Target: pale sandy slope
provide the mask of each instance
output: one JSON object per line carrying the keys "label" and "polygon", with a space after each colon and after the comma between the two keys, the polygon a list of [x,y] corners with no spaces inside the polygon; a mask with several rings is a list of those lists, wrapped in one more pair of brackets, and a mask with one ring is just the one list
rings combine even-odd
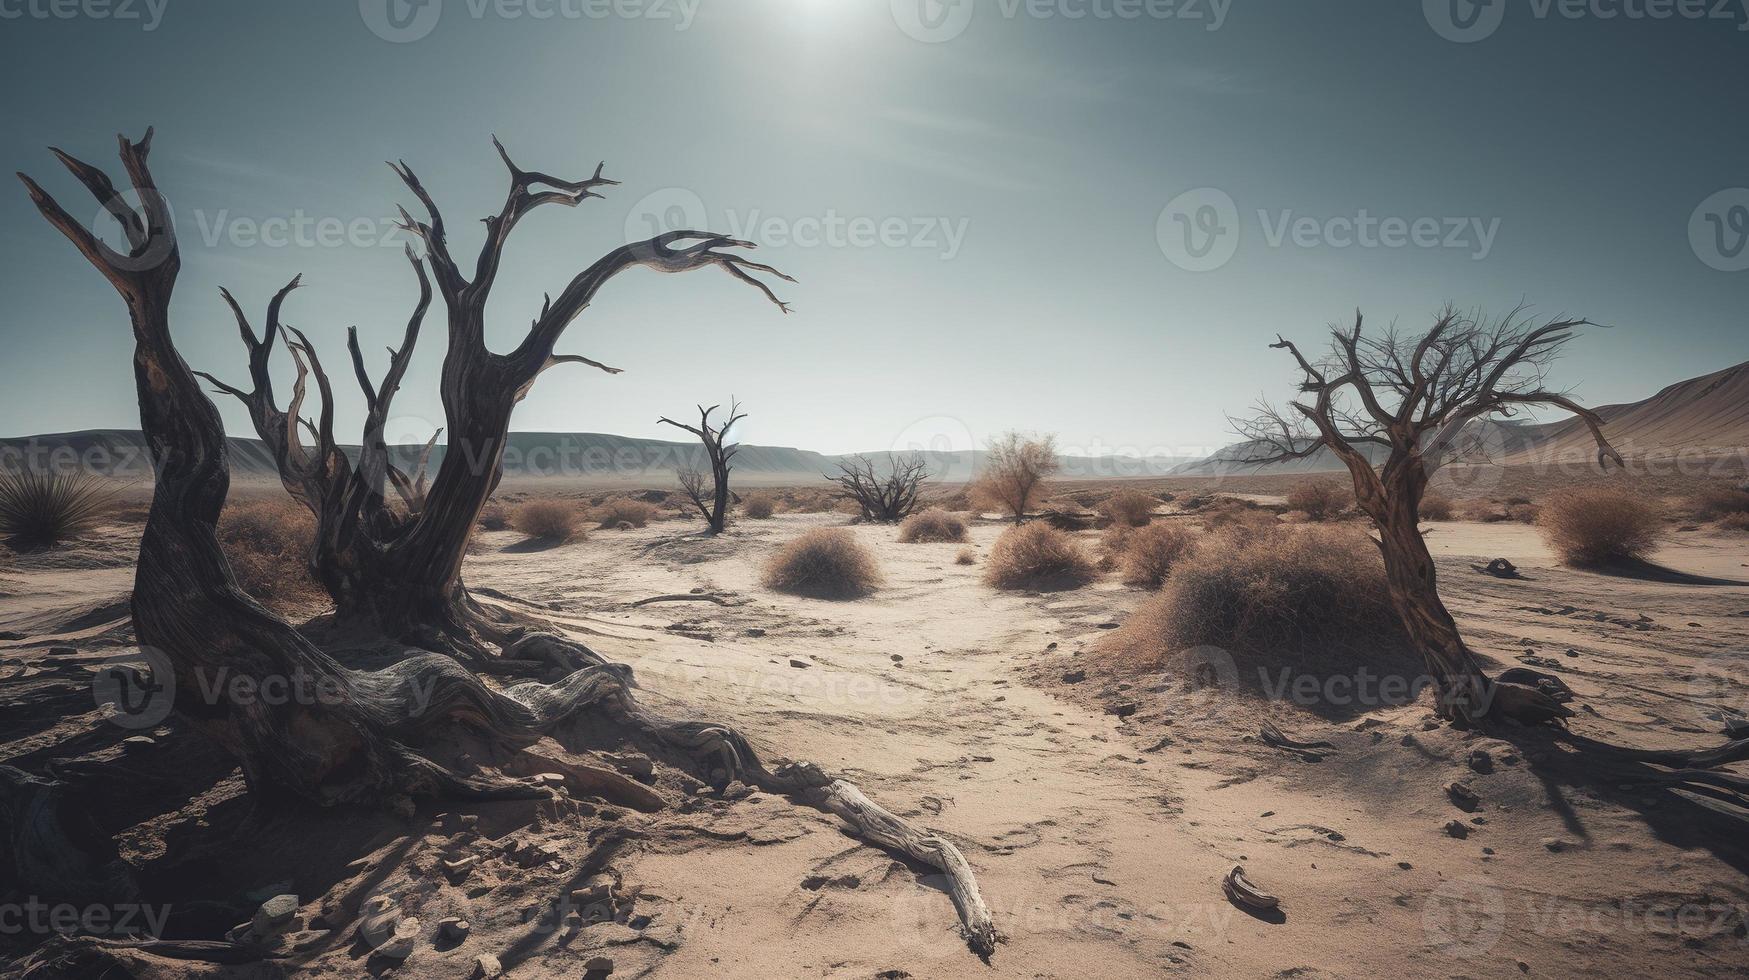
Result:
{"label": "pale sandy slope", "polygon": [[[1442,728],[1424,731],[1426,704],[1326,715],[1106,674],[1085,650],[1143,597],[1108,580],[1081,591],[1041,596],[996,593],[952,559],[959,545],[897,545],[893,528],[865,525],[852,532],[878,552],[889,582],[875,597],[842,604],[776,596],[757,585],[758,564],[782,539],[841,517],[820,515],[743,523],[728,537],[648,546],[676,531],[673,523],[613,533],[536,554],[502,550],[514,536],[485,535],[468,567],[469,582],[555,604],[609,656],[635,665],[648,697],[673,696],[675,711],[736,721],[767,751],[811,759],[856,778],[875,799],[960,841],[1010,942],[981,965],[954,934],[951,901],[925,877],[841,833],[834,819],[766,796],[649,818],[652,826],[696,829],[616,860],[623,875],[665,901],[657,922],[680,927],[672,951],[644,943],[619,947],[617,976],[840,977],[904,976],[1506,976],[1737,975],[1749,962],[1741,912],[1749,898],[1743,863],[1682,799],[1600,779],[1595,767],[1529,736],[1523,749]],[[1529,527],[1447,524],[1432,533],[1455,609],[1478,644],[1509,665],[1516,656],[1550,658],[1591,706],[1574,730],[1645,746],[1715,742],[1717,704],[1744,709],[1749,589],[1632,582],[1555,568]],[[1745,539],[1687,535],[1660,557],[1696,572],[1748,574]],[[1237,861],[1284,899],[1285,922],[1258,921],[1221,899],[1219,877]],[[1248,737],[1270,715],[1305,739],[1330,739],[1338,748],[1312,763],[1261,747]],[[630,600],[697,588],[728,595],[742,605],[676,604],[627,609]],[[1468,572],[1469,561],[1509,555],[1532,580],[1507,583]],[[513,976],[569,976],[576,965],[557,954],[526,962]],[[1441,788],[1463,778],[1484,800],[1474,816],[1453,808]],[[1497,760],[1492,775],[1475,774],[1464,761],[1478,747]],[[1104,709],[1131,699],[1142,709],[1125,723]],[[1468,839],[1453,839],[1441,828],[1455,817],[1469,821]],[[973,533],[983,553],[1000,529],[982,524]],[[1062,674],[1087,668],[1087,681],[1065,686]]]}

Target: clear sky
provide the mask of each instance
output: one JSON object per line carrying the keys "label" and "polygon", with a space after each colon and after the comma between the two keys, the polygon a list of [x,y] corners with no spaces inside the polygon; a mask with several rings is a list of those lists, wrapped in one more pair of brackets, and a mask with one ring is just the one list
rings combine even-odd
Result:
{"label": "clear sky", "polygon": [[[583,177],[601,160],[622,185],[577,209],[543,208],[518,227],[490,308],[493,343],[508,350],[550,292],[604,251],[676,215],[767,242],[759,257],[796,276],[790,317],[715,270],[670,277],[639,270],[612,282],[559,345],[627,369],[619,377],[571,367],[549,373],[519,409],[514,428],[673,437],[655,418],[737,395],[750,413],[744,439],[835,452],[881,449],[930,436],[954,445],[1012,428],[1057,432],[1065,450],[1191,453],[1233,440],[1225,419],[1260,395],[1289,396],[1296,372],[1268,343],[1277,331],[1309,342],[1355,308],[1414,327],[1446,301],[1497,309],[1523,301],[1615,325],[1579,340],[1553,377],[1594,404],[1643,397],[1664,384],[1749,360],[1749,190],[1749,14],[1719,5],[1638,0],[1361,2],[1350,0],[465,0],[0,0],[0,73],[8,96],[0,151],[8,169],[32,172],[77,212],[97,210],[43,148],[50,143],[113,168],[115,134],[157,126],[153,167],[175,210],[185,263],[173,312],[180,347],[193,366],[242,382],[244,356],[216,289],[228,285],[256,318],[278,284],[305,275],[285,314],[320,346],[340,393],[340,432],[355,433],[363,407],[345,365],[345,327],[358,324],[376,372],[403,325],[415,288],[388,222],[397,203],[414,203],[383,161],[406,159],[444,208],[457,254],[471,257],[506,184],[488,137],[496,132],[522,167]],[[13,189],[0,195],[0,435],[137,425],[125,313],[116,295]],[[436,309],[401,396],[399,434],[420,438],[442,419],[435,392],[443,320]],[[248,434],[240,410],[223,405],[232,434]]]}

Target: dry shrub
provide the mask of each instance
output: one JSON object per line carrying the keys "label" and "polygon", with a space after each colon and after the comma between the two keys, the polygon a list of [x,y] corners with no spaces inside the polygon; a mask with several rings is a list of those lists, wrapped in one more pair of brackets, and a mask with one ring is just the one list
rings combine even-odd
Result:
{"label": "dry shrub", "polygon": [[1654,548],[1666,529],[1659,507],[1631,494],[1606,487],[1564,491],[1554,496],[1542,512],[1540,523],[1545,539],[1566,563],[1579,566],[1589,566],[1642,558]]}
{"label": "dry shrub", "polygon": [[1152,589],[1159,588],[1167,579],[1172,569],[1194,552],[1199,542],[1199,536],[1188,528],[1168,523],[1161,523],[1135,529],[1126,540],[1118,563],[1124,584]]}
{"label": "dry shrub", "polygon": [[113,504],[115,489],[108,483],[82,470],[72,470],[51,473],[27,468],[16,472],[0,471],[0,535],[26,547],[44,546],[80,537],[94,528]]}
{"label": "dry shrub", "polygon": [[1045,497],[1045,479],[1059,470],[1060,462],[1056,454],[1054,437],[1032,438],[1010,431],[991,443],[986,454],[980,475],[968,489],[972,501],[981,509],[1000,511],[1018,520]]}
{"label": "dry shrub", "polygon": [[1749,513],[1738,512],[1730,514],[1720,520],[1718,526],[1721,530],[1734,531],[1749,531]]}
{"label": "dry shrub", "polygon": [[957,565],[968,566],[976,563],[977,555],[974,548],[968,547],[960,550],[955,557],[955,562]]}
{"label": "dry shrub", "polygon": [[1079,588],[1096,578],[1096,569],[1077,542],[1068,534],[1040,520],[1005,530],[997,539],[987,562],[986,580],[996,588],[1050,590]]}
{"label": "dry shrub", "polygon": [[820,513],[836,510],[842,502],[835,494],[824,490],[799,490],[785,492],[783,511],[793,513]]}
{"label": "dry shrub", "polygon": [[1134,490],[1126,490],[1113,495],[1098,504],[1095,510],[1113,523],[1138,527],[1148,524],[1159,501],[1148,495]]}
{"label": "dry shrub", "polygon": [[1422,519],[1426,521],[1450,521],[1453,517],[1455,507],[1450,499],[1438,494],[1427,494],[1420,503],[1419,512]]}
{"label": "dry shrub", "polygon": [[822,528],[808,531],[784,545],[766,566],[764,584],[771,589],[812,598],[839,600],[858,598],[871,592],[880,582],[880,574],[873,554],[857,542],[851,532],[841,528]]}
{"label": "dry shrub", "polygon": [[1462,520],[1486,523],[1498,523],[1508,519],[1503,505],[1493,500],[1478,498],[1464,501],[1458,510]]}
{"label": "dry shrub", "polygon": [[643,527],[658,514],[658,507],[651,503],[627,497],[619,497],[606,500],[594,509],[591,516],[604,529],[617,528],[622,524],[628,524],[634,527]]}
{"label": "dry shrub", "polygon": [[216,534],[240,587],[251,596],[276,611],[293,610],[326,600],[326,593],[313,577],[309,565],[314,546],[315,522],[308,510],[290,499],[267,501],[230,502],[222,512]]}
{"label": "dry shrub", "polygon": [[1160,593],[1142,606],[1111,642],[1119,656],[1143,669],[1159,668],[1174,656],[1199,647],[1218,647],[1232,655],[1245,675],[1244,666],[1350,670],[1359,662],[1415,668],[1407,637],[1389,600],[1385,571],[1377,548],[1358,530],[1314,527],[1277,528],[1267,533],[1249,535],[1224,532],[1206,541],[1173,568]]}
{"label": "dry shrub", "polygon": [[1535,504],[1527,502],[1521,503],[1510,503],[1506,509],[1506,516],[1508,520],[1526,524],[1534,524],[1538,522],[1542,508]]}
{"label": "dry shrub", "polygon": [[511,525],[511,513],[503,504],[495,501],[490,501],[483,507],[478,523],[479,527],[488,531],[500,531],[508,529]]}
{"label": "dry shrub", "polygon": [[902,543],[932,543],[941,542],[954,543],[966,541],[967,528],[963,520],[945,510],[933,507],[909,516],[901,523],[897,540]]}
{"label": "dry shrub", "polygon": [[1724,520],[1736,515],[1749,515],[1749,490],[1722,486],[1707,487],[1692,500],[1692,509],[1695,517],[1702,520]]}
{"label": "dry shrub", "polygon": [[971,495],[964,487],[944,494],[930,501],[931,506],[954,512],[966,512],[972,509]]}
{"label": "dry shrub", "polygon": [[1098,566],[1102,571],[1115,571],[1119,566],[1130,539],[1137,529],[1127,524],[1113,524],[1101,531],[1101,553]]}
{"label": "dry shrub", "polygon": [[1322,480],[1312,480],[1299,483],[1290,489],[1286,497],[1286,505],[1289,510],[1304,513],[1309,521],[1322,521],[1337,516],[1352,504],[1352,492],[1332,481]]}
{"label": "dry shrub", "polygon": [[581,535],[578,525],[579,516],[575,506],[569,501],[548,498],[528,501],[517,508],[513,516],[513,527],[528,538],[561,543]]}
{"label": "dry shrub", "polygon": [[747,518],[760,520],[772,518],[775,509],[775,501],[769,494],[761,493],[753,493],[742,497],[742,512]]}

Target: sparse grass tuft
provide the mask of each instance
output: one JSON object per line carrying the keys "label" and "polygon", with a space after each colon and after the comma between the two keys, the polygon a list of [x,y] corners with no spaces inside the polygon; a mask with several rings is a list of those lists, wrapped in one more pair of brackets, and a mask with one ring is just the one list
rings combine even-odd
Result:
{"label": "sparse grass tuft", "polygon": [[1096,569],[1079,544],[1068,534],[1040,520],[1005,530],[998,538],[987,561],[986,581],[997,588],[1051,590],[1079,588],[1096,578]]}
{"label": "sparse grass tuft", "polygon": [[98,478],[80,470],[50,473],[27,468],[16,472],[0,472],[0,535],[23,547],[46,546],[80,537],[91,530],[105,515],[113,503],[115,489]]}
{"label": "sparse grass tuft", "polygon": [[975,564],[977,559],[977,554],[974,548],[968,547],[960,550],[955,557],[955,563],[958,565],[967,566]]}
{"label": "sparse grass tuft", "polygon": [[1454,505],[1450,499],[1438,494],[1427,494],[1421,502],[1419,512],[1423,521],[1451,521],[1454,514]]}
{"label": "sparse grass tuft", "polygon": [[821,528],[808,531],[784,545],[772,558],[766,567],[764,581],[767,588],[811,598],[842,600],[859,598],[873,591],[881,579],[874,555],[857,542],[850,531],[840,528]]}
{"label": "sparse grass tuft", "polygon": [[1115,525],[1126,525],[1134,527],[1140,527],[1148,524],[1159,502],[1156,498],[1137,491],[1125,490],[1112,495],[1097,505],[1096,512],[1109,520]]}
{"label": "sparse grass tuft", "polygon": [[1749,490],[1720,485],[1707,488],[1695,496],[1692,503],[1692,508],[1695,518],[1702,520],[1724,520],[1736,515],[1749,515]]}
{"label": "sparse grass tuft", "polygon": [[762,520],[771,518],[775,509],[775,500],[767,493],[753,493],[742,497],[742,509],[744,516],[750,519]]}
{"label": "sparse grass tuft", "polygon": [[1353,503],[1352,492],[1330,480],[1309,480],[1297,484],[1290,489],[1286,497],[1286,505],[1289,510],[1304,513],[1307,519],[1313,521],[1324,521],[1338,516]]}
{"label": "sparse grass tuft", "polygon": [[657,514],[659,509],[653,504],[626,497],[617,497],[605,501],[591,511],[591,518],[597,521],[600,528],[605,529],[617,528],[622,524],[628,524],[634,527],[645,527]]}
{"label": "sparse grass tuft", "polygon": [[1185,527],[1168,523],[1158,523],[1134,530],[1126,540],[1118,562],[1123,582],[1128,585],[1157,590],[1164,583],[1175,566],[1195,552],[1200,539],[1196,533]]}
{"label": "sparse grass tuft", "polygon": [[902,543],[927,543],[944,542],[953,543],[966,541],[967,529],[963,520],[953,514],[939,508],[931,508],[910,515],[901,523],[897,540]]}
{"label": "sparse grass tuft", "polygon": [[581,536],[581,531],[578,526],[579,517],[577,509],[572,502],[558,499],[538,499],[521,504],[513,514],[513,527],[531,539],[562,543]]}
{"label": "sparse grass tuft", "polygon": [[1632,494],[1608,488],[1567,490],[1554,496],[1541,513],[1540,522],[1545,538],[1563,561],[1575,566],[1594,566],[1619,561],[1641,559],[1655,547],[1666,529],[1659,508]]}

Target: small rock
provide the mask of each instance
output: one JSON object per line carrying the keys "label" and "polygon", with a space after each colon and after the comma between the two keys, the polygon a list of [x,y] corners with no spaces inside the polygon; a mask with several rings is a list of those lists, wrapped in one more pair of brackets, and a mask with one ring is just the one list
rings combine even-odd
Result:
{"label": "small rock", "polygon": [[1411,870],[1413,867],[1412,862],[1403,861],[1396,863],[1400,870]]}
{"label": "small rock", "polygon": [[1445,785],[1445,792],[1455,806],[1467,812],[1472,812],[1478,808],[1480,804],[1479,795],[1463,783],[1454,781]]}
{"label": "small rock", "polygon": [[1472,751],[1469,755],[1467,761],[1470,768],[1477,773],[1486,774],[1494,772],[1494,760],[1487,750],[1479,748]]}
{"label": "small rock", "polygon": [[1444,826],[1444,830],[1448,836],[1459,839],[1467,838],[1470,832],[1469,826],[1456,819],[1447,822]]}
{"label": "small rock", "polygon": [[1567,850],[1573,847],[1572,842],[1559,838],[1543,838],[1540,843],[1543,847],[1549,851],[1557,853]]}
{"label": "small rock", "polygon": [[394,927],[393,931],[382,944],[377,947],[377,953],[392,959],[404,960],[414,951],[420,931],[420,923],[416,917],[406,917],[399,920]]}
{"label": "small rock", "polygon": [[471,931],[471,924],[468,920],[457,917],[447,917],[439,920],[439,933],[444,939],[459,942],[466,939]]}
{"label": "small rock", "polygon": [[280,894],[270,898],[260,906],[253,918],[252,929],[257,936],[271,935],[281,930],[291,922],[300,904],[298,896],[294,894]]}
{"label": "small rock", "polygon": [[755,627],[751,627],[744,630],[744,635],[753,638],[764,637],[768,632],[764,629]]}
{"label": "small rock", "polygon": [[815,666],[814,662],[805,657],[797,656],[788,657],[788,665],[794,668],[805,669]]}
{"label": "small rock", "polygon": [[481,954],[475,957],[473,976],[479,980],[492,980],[503,976],[503,968],[498,958],[491,954]]}
{"label": "small rock", "polygon": [[1137,713],[1139,706],[1136,702],[1117,702],[1107,706],[1106,712],[1122,719],[1127,718]]}
{"label": "small rock", "polygon": [[611,974],[614,969],[614,962],[611,957],[603,956],[594,956],[585,961],[584,968],[586,973],[597,974]]}
{"label": "small rock", "polygon": [[1085,680],[1085,671],[1081,670],[1067,672],[1062,675],[1062,682],[1071,684],[1079,683]]}

